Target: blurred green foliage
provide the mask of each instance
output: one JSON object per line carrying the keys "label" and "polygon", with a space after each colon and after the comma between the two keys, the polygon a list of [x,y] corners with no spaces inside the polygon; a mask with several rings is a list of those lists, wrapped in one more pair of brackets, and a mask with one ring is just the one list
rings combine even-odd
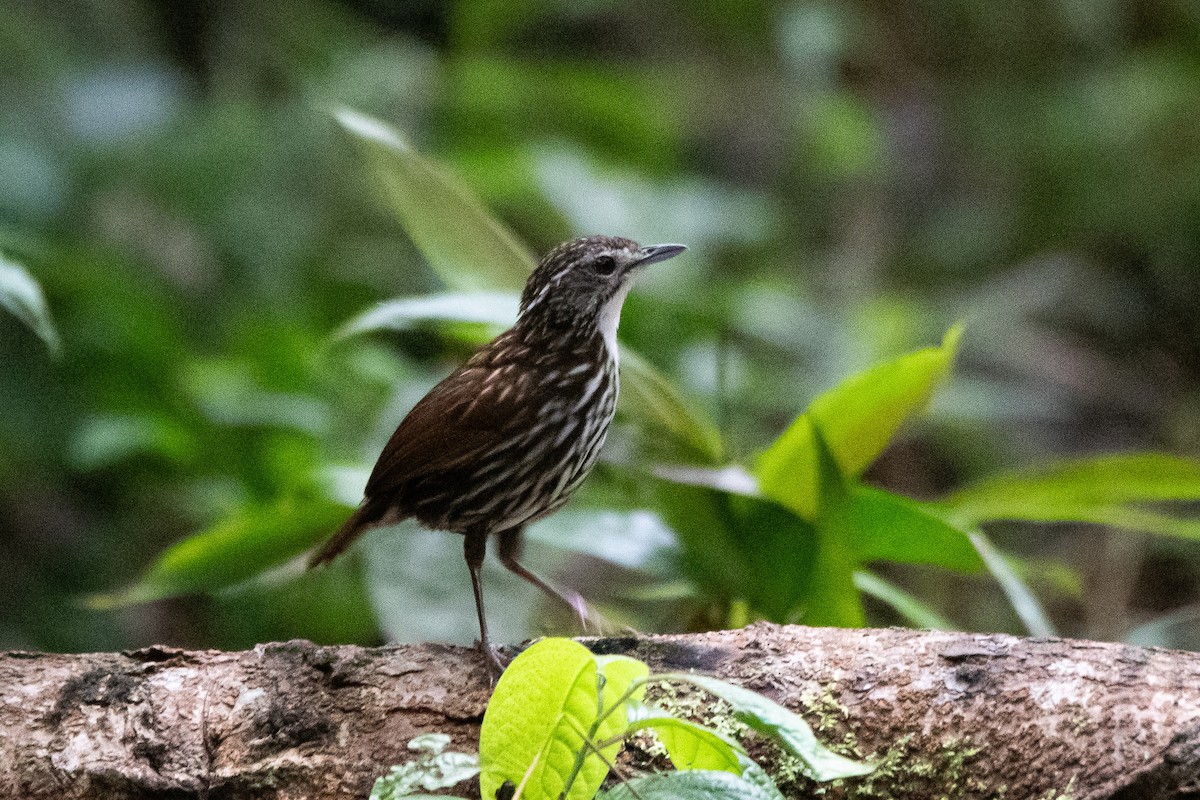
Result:
{"label": "blurred green foliage", "polygon": [[[1188,3],[1011,6],[933,1],[905,8],[831,2],[662,4],[484,3],[245,2],[0,2],[0,246],[5,284],[26,273],[42,288],[54,329],[16,316],[5,288],[0,334],[0,646],[66,650],[111,649],[152,643],[236,647],[267,639],[471,638],[473,623],[460,552],[446,536],[379,532],[353,557],[311,576],[294,561],[235,559],[216,594],[104,611],[82,605],[81,598],[133,584],[164,551],[186,567],[190,534],[227,541],[256,518],[301,550],[362,487],[363,472],[407,407],[487,334],[478,327],[415,322],[402,333],[333,337],[378,301],[495,284],[455,284],[416,230],[410,239],[378,196],[371,164],[333,120],[345,106],[389,121],[537,251],[584,231],[689,243],[689,256],[649,275],[627,303],[621,337],[720,428],[727,456],[746,465],[815,399],[847,377],[934,341],[958,318],[968,322],[955,374],[921,425],[907,427],[858,482],[824,469],[823,492],[872,504],[891,497],[944,498],[963,525],[985,524],[995,551],[1062,633],[1185,646],[1200,610],[1200,556],[1188,507],[1130,507],[1103,461],[1057,473],[1092,491],[1089,522],[1182,535],[1150,538],[1095,525],[1031,526],[997,519],[1059,520],[1036,467],[1011,486],[986,482],[1004,468],[1123,450],[1200,455],[1200,128],[1200,18]],[[718,537],[694,539],[676,518],[682,556],[663,523],[640,516],[662,492],[706,493],[740,536],[777,535],[809,519],[763,500],[643,478],[657,454],[651,427],[623,423],[572,511],[545,521],[534,558],[626,621],[667,629],[735,621],[746,598],[716,591],[697,607],[697,567],[734,573]],[[920,602],[919,614],[969,628],[1020,630],[1029,623],[988,576],[956,576],[926,565],[872,563],[868,574],[847,561],[842,574],[869,597],[854,613],[873,623],[897,622],[897,591]],[[1148,455],[1137,499],[1195,500],[1189,462]],[[642,559],[571,555],[543,543],[572,535],[568,525],[601,528]],[[498,638],[528,631],[527,598],[489,572],[513,623]],[[772,561],[740,565],[764,590],[752,613],[775,607]]]}

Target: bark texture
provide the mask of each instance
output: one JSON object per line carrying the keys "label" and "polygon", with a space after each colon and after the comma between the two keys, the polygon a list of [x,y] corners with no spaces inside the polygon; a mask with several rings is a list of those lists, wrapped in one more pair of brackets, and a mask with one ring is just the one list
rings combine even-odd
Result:
{"label": "bark texture", "polygon": [[[1120,798],[1127,800],[1200,797],[1200,654],[1072,640],[896,630],[836,630],[759,624],[737,632],[582,640],[597,652],[629,654],[647,661],[655,671],[699,670],[755,689],[804,714],[824,741],[881,764],[874,776],[828,787],[824,796],[910,798]],[[474,753],[490,686],[476,652],[447,646],[320,647],[298,640],[235,653],[154,648],[119,654],[66,655],[19,653],[0,654],[0,798],[366,798],[375,777],[414,756],[405,744],[420,733],[443,732],[452,736],[452,749]],[[721,709],[687,688],[660,692],[659,702],[711,723]],[[787,762],[761,742],[751,749],[781,776],[789,797],[808,797],[812,786],[789,775]],[[478,787],[463,785],[454,794],[478,797]]]}

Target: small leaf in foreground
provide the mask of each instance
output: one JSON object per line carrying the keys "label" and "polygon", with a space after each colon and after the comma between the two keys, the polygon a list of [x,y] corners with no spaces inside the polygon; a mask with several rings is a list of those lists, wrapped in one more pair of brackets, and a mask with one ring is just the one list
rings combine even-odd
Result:
{"label": "small leaf in foreground", "polygon": [[448,734],[432,733],[414,737],[408,744],[408,749],[420,753],[415,759],[392,767],[388,774],[376,779],[368,800],[421,800],[434,796],[420,793],[414,794],[413,790],[435,791],[453,786],[479,773],[478,757],[471,754],[455,752],[444,752],[450,741]]}
{"label": "small leaf in foreground", "polygon": [[[614,712],[615,719],[606,725],[606,729],[626,722],[632,704],[638,703],[644,695],[644,684],[640,683],[630,692],[635,683],[643,681],[649,675],[649,667],[644,662],[631,657],[620,655],[600,655],[594,657],[600,672],[604,679],[601,699],[604,712],[610,711],[617,702],[623,702],[627,710]],[[630,696],[625,697],[628,691]]]}
{"label": "small leaf in foreground", "polygon": [[[717,770],[741,775],[743,750],[739,744],[715,731],[687,720],[665,715],[661,716],[642,716],[630,723],[628,733],[632,734],[642,730],[652,730],[665,749],[674,766],[679,770]],[[642,708],[642,713],[655,714],[657,709]]]}
{"label": "small leaf in foreground", "polygon": [[761,785],[746,780],[734,774],[724,771],[692,770],[681,772],[664,773],[634,779],[625,784],[617,785],[599,795],[597,800],[779,800],[780,794]]}
{"label": "small leaf in foreground", "polygon": [[808,724],[798,715],[760,694],[708,676],[679,673],[671,673],[655,677],[686,682],[700,687],[730,704],[737,719],[758,732],[772,737],[788,752],[800,760],[804,773],[811,779],[823,782],[836,779],[866,775],[874,770],[875,766],[841,756],[819,743]]}
{"label": "small leaf in foreground", "polygon": [[[589,732],[598,715],[598,664],[588,649],[569,639],[553,638],[536,642],[514,660],[502,674],[486,710],[480,734],[481,796],[491,799],[506,781],[519,786],[529,772],[522,796],[524,800],[556,800],[566,792],[566,800],[591,800],[608,773],[608,766],[592,753],[579,732]],[[624,728],[625,720],[614,717],[614,732]],[[609,758],[616,754],[617,744],[605,751]],[[575,773],[577,753],[584,759]]]}

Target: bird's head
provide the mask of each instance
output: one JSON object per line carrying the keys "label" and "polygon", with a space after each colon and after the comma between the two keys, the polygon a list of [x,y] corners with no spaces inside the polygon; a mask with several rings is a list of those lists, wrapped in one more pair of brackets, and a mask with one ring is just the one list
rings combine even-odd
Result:
{"label": "bird's head", "polygon": [[598,326],[608,340],[613,340],[621,307],[635,274],[644,266],[673,257],[687,249],[683,244],[664,244],[644,247],[628,239],[604,236],[589,236],[559,245],[546,255],[530,277],[521,298],[520,315],[522,321],[556,328]]}

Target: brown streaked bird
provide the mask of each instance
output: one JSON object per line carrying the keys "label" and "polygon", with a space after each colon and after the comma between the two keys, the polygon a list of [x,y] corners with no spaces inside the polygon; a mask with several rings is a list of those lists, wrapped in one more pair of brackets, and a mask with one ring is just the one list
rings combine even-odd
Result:
{"label": "brown streaked bird", "polygon": [[677,243],[643,247],[625,238],[590,236],[559,245],[544,257],[524,287],[517,322],[435,387],[407,415],[390,438],[371,473],[360,508],[310,559],[310,567],[333,559],[368,529],[414,516],[424,527],[462,534],[478,615],[481,647],[493,670],[504,668],[488,639],[480,572],[489,535],[497,535],[500,561],[505,567],[572,608],[586,621],[588,610],[579,594],[560,592],[519,564],[524,526],[559,509],[583,481],[595,463],[613,417],[618,395],[618,354],[616,336],[621,308],[634,276],[644,266],[673,257],[687,248]]}

